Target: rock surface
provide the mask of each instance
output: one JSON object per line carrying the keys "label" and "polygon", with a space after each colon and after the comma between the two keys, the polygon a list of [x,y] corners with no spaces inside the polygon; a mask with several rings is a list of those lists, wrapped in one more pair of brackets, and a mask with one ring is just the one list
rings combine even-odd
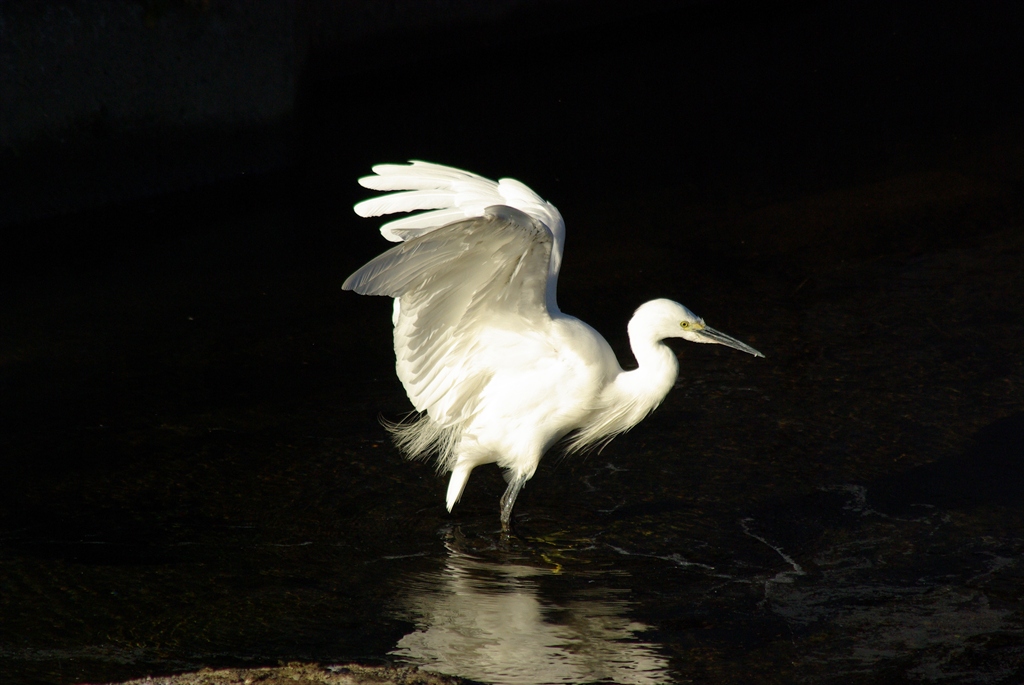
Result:
{"label": "rock surface", "polygon": [[248,669],[203,669],[197,672],[161,677],[149,677],[127,681],[120,685],[452,685],[468,682],[460,679],[426,673],[411,667],[365,666],[356,664],[323,667],[317,664],[291,663],[286,666]]}

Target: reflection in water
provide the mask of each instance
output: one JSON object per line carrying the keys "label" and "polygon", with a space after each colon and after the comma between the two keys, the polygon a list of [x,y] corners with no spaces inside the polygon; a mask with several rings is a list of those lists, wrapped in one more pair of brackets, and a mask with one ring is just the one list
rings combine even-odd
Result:
{"label": "reflection in water", "polygon": [[430,671],[495,683],[583,683],[596,681],[637,684],[668,682],[667,663],[652,644],[637,640],[637,634],[649,629],[646,625],[627,619],[629,603],[615,596],[622,592],[600,587],[577,593],[573,600],[558,604],[543,601],[539,592],[539,580],[556,578],[556,571],[517,563],[497,563],[480,559],[457,550],[449,539],[447,560],[443,571],[419,575],[411,581],[407,595],[402,599],[401,617],[414,622],[417,629],[402,638],[391,653]]}

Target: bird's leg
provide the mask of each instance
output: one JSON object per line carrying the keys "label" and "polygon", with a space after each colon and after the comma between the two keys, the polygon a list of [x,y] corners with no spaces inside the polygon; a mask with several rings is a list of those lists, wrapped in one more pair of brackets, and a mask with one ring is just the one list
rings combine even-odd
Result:
{"label": "bird's leg", "polygon": [[517,496],[520,490],[526,481],[526,478],[519,476],[513,476],[509,483],[507,488],[500,500],[502,532],[504,534],[508,534],[512,533],[512,511]]}

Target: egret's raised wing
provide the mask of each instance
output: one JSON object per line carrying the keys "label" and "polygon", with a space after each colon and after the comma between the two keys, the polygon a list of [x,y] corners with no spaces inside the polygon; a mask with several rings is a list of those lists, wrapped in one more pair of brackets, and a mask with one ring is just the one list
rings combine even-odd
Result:
{"label": "egret's raised wing", "polygon": [[426,411],[441,425],[466,419],[473,411],[472,402],[488,379],[488,370],[479,364],[480,337],[488,328],[507,327],[514,331],[542,327],[551,319],[546,302],[549,262],[553,239],[550,230],[538,220],[510,206],[493,206],[486,209],[483,216],[458,221],[410,239],[369,262],[346,280],[342,288],[362,294],[401,298],[401,312],[395,323],[395,344],[398,374],[416,410]]}
{"label": "egret's raised wing", "polygon": [[504,205],[519,210],[547,227],[554,239],[549,262],[549,274],[552,280],[549,290],[548,308],[555,309],[554,286],[561,264],[564,245],[565,227],[563,219],[555,206],[544,200],[528,187],[515,179],[503,178],[497,182],[460,169],[414,160],[407,165],[385,164],[373,166],[374,175],[358,179],[363,187],[383,191],[401,191],[366,200],[355,205],[354,209],[359,216],[368,217],[413,211],[410,216],[388,222],[380,228],[383,237],[394,242],[404,241],[465,218],[482,217],[489,206]]}
{"label": "egret's raised wing", "polygon": [[358,179],[361,185],[370,189],[382,191],[405,191],[369,199],[354,205],[356,213],[364,217],[378,216],[403,212],[425,212],[389,222],[381,227],[382,236],[394,242],[406,240],[393,229],[417,229],[417,235],[446,225],[457,219],[482,216],[487,208],[496,205],[506,205],[519,210],[539,221],[549,229],[558,241],[559,235],[564,232],[564,223],[558,210],[516,179],[503,178],[497,182],[460,169],[414,160],[407,165],[385,164],[373,166],[374,175]]}

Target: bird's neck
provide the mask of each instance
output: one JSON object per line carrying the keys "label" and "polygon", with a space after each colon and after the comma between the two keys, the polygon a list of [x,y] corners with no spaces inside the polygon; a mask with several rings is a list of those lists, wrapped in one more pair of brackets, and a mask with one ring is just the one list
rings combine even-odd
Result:
{"label": "bird's neck", "polygon": [[616,433],[630,429],[642,420],[661,403],[674,384],[678,374],[678,363],[674,353],[658,339],[631,321],[629,328],[630,345],[639,367],[633,370],[620,372],[608,389],[606,397],[608,413],[604,423]]}
{"label": "bird's neck", "polygon": [[640,367],[630,371],[619,371],[612,382],[606,387],[589,422],[581,428],[569,445],[570,451],[601,444],[616,435],[630,429],[642,420],[661,403],[673,385],[678,373],[678,363],[674,354],[669,348],[631,322],[629,329],[631,347]]}
{"label": "bird's neck", "polygon": [[631,348],[639,367],[634,370],[621,373],[616,381],[620,391],[632,398],[637,410],[643,413],[635,420],[640,420],[660,404],[674,384],[678,375],[678,362],[675,354],[669,347],[649,334],[635,330],[634,326],[630,325],[629,335]]}

